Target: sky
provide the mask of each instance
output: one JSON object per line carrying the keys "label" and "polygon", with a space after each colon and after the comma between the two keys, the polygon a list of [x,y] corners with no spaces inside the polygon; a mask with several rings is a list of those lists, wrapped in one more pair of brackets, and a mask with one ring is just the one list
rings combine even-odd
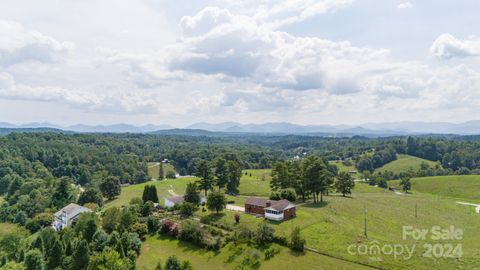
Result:
{"label": "sky", "polygon": [[230,121],[245,123],[286,122],[301,124],[358,124],[371,122],[422,121],[461,122],[480,119],[480,2],[476,0],[246,0],[217,0],[213,1],[183,0],[2,0],[0,11],[0,122],[20,123],[47,122],[63,125],[124,123],[137,125],[150,124],[166,124],[181,127],[197,122],[216,123]]}

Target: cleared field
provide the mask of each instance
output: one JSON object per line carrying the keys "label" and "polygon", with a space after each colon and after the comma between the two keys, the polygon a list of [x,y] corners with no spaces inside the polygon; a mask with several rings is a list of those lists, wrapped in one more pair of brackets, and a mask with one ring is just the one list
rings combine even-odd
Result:
{"label": "cleared field", "polygon": [[[183,260],[188,260],[192,263],[194,268],[199,270],[206,269],[220,270],[221,269],[234,269],[241,259],[242,253],[238,254],[238,248],[230,244],[223,248],[219,252],[207,251],[199,248],[187,243],[183,243],[171,238],[162,236],[149,236],[142,246],[141,254],[137,260],[137,269],[141,270],[148,269],[153,269],[159,259],[164,263],[169,256],[174,255]],[[274,245],[280,249],[280,253],[273,258],[266,261],[262,259],[259,269],[326,269],[369,269],[360,265],[309,252],[303,254],[293,253],[287,248],[276,245]],[[250,249],[252,249],[242,245],[244,253]]]}
{"label": "cleared field", "polygon": [[[324,197],[325,202],[321,204],[301,203],[297,205],[297,218],[279,223],[270,222],[278,234],[288,236],[295,226],[299,226],[307,240],[307,245],[321,252],[335,257],[389,269],[472,269],[480,267],[480,236],[477,231],[480,226],[480,218],[471,208],[455,204],[456,199],[421,193],[415,193],[408,195],[400,195],[358,182],[351,197],[343,197],[337,194]],[[230,256],[227,249],[217,253],[211,253],[181,244],[174,240],[151,237],[142,245],[142,253],[138,261],[139,269],[152,269],[158,258],[164,259],[174,253],[181,258],[190,260],[198,270],[208,263],[210,269],[233,269],[235,264],[225,265],[226,258]],[[308,253],[296,261],[297,257],[285,255],[263,263],[260,269],[286,269],[283,265],[291,265],[292,269],[351,269],[334,259],[332,266],[321,257]],[[409,238],[405,240],[402,237],[403,226],[411,226],[422,229],[431,229],[433,225],[448,228],[452,225],[464,231],[463,239],[459,241],[434,241],[429,238],[417,241]],[[240,191],[241,196],[229,197],[237,205],[242,205],[248,194],[259,196],[265,196],[269,194],[267,175],[265,181],[260,179],[269,171],[260,171],[249,171],[243,176]],[[405,260],[401,257],[396,258],[392,255],[381,254],[372,256],[368,255],[349,254],[348,246],[361,244],[381,246],[397,244],[415,246],[412,258]],[[424,257],[424,244],[463,244],[463,257],[459,259],[453,258],[432,258]],[[183,194],[186,184],[195,178],[149,182],[156,185],[160,197],[169,196],[168,189],[172,188],[177,194]],[[141,196],[144,184],[123,188],[121,197],[107,205],[117,205],[128,204],[132,197]],[[254,228],[265,220],[246,214],[241,214],[240,222]],[[218,217],[215,222],[234,225],[234,212],[224,211],[223,215]],[[368,212],[368,240],[364,235],[364,206]],[[465,181],[464,190],[479,190]],[[207,215],[210,213],[198,211],[197,216]],[[281,254],[290,254],[287,249]],[[415,206],[417,206],[417,217],[415,217]],[[462,199],[466,193],[462,191]]]}
{"label": "cleared field", "polygon": [[[411,179],[412,186],[412,190],[416,191],[444,196],[480,203],[480,175],[454,175],[452,176],[441,176],[429,177],[415,178]],[[399,185],[399,181],[390,181],[394,185]]]}
{"label": "cleared field", "polygon": [[408,155],[397,154],[397,160],[388,163],[381,167],[377,169],[376,168],[376,172],[390,171],[394,173],[397,173],[406,172],[410,169],[413,169],[415,171],[419,170],[422,163],[423,162],[427,163],[429,166],[433,167],[438,164],[435,162],[420,158]]}
{"label": "cleared field", "polygon": [[270,191],[271,169],[263,169],[261,170],[244,170],[241,179],[239,189],[241,195],[256,196],[260,196],[267,197],[270,195]]}
{"label": "cleared field", "polygon": [[355,166],[352,161],[352,165],[348,166],[343,163],[344,162],[338,161],[329,161],[329,164],[337,166],[339,172],[347,172],[354,171],[356,170]]}
{"label": "cleared field", "polygon": [[115,199],[111,201],[106,201],[106,207],[113,207],[111,206],[119,207],[123,205],[128,205],[131,199],[135,197],[142,197],[143,191],[145,185],[156,185],[158,195],[160,200],[160,204],[163,204],[163,198],[172,196],[168,191],[171,190],[177,194],[183,194],[186,188],[187,183],[196,181],[196,178],[192,177],[187,177],[189,178],[169,179],[158,181],[152,181],[140,184],[123,187],[120,195]]}
{"label": "cleared field", "polygon": [[[148,164],[148,174],[152,180],[158,180],[159,175],[160,163],[156,162],[152,162]],[[163,163],[163,165],[165,176],[167,172],[171,171],[175,172],[175,170],[173,166],[172,165],[167,163]]]}

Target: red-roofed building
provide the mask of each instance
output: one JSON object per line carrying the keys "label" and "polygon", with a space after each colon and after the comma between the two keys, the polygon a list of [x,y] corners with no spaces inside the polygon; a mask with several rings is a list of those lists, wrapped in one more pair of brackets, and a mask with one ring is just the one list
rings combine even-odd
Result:
{"label": "red-roofed building", "polygon": [[296,206],[289,201],[284,199],[280,200],[272,200],[261,198],[251,197],[246,200],[245,205],[245,213],[248,213],[257,215],[261,215],[268,219],[272,220],[279,221],[292,218],[296,216]]}

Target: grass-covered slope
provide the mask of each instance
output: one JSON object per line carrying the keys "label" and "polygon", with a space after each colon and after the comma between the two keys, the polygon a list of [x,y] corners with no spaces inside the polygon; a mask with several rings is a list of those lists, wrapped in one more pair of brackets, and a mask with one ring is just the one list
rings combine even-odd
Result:
{"label": "grass-covered slope", "polygon": [[[137,260],[137,269],[141,270],[146,269],[152,269],[160,259],[163,263],[171,255],[175,255],[179,258],[189,260],[197,270],[210,270],[233,269],[240,264],[243,255],[249,252],[250,248],[246,245],[236,246],[229,244],[217,252],[200,249],[193,245],[188,243],[183,243],[169,237],[161,236],[150,236],[144,243],[139,257]],[[320,269],[318,270],[343,269],[370,269],[357,264],[309,252],[303,254],[293,253],[287,248],[276,245],[273,245],[280,249],[280,253],[270,260],[265,260],[262,258],[259,269],[271,270],[286,269]]]}
{"label": "grass-covered slope", "polygon": [[[156,180],[158,179],[159,175],[160,163],[156,162],[153,162],[148,164],[148,174],[151,179]],[[164,172],[165,176],[167,172],[171,171],[175,172],[175,171],[174,167],[170,164],[166,163],[163,163]]]}
{"label": "grass-covered slope", "polygon": [[[411,179],[412,186],[412,190],[421,192],[461,199],[480,203],[480,175],[453,175],[451,176],[444,176],[424,177]],[[400,181],[392,181],[392,184],[398,184]]]}
{"label": "grass-covered slope", "polygon": [[376,168],[376,172],[390,171],[397,174],[402,172],[406,172],[411,169],[415,171],[419,170],[422,163],[423,162],[427,163],[429,166],[434,167],[437,163],[435,162],[420,158],[408,155],[397,154],[397,160],[392,161],[377,169]]}

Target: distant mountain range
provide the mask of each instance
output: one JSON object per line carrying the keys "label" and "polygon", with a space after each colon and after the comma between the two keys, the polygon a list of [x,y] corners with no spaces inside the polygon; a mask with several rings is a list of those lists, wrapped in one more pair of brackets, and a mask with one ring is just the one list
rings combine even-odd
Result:
{"label": "distant mountain range", "polygon": [[370,136],[414,135],[431,134],[480,135],[480,120],[461,123],[433,122],[408,122],[376,123],[368,123],[357,125],[300,125],[284,122],[256,124],[244,124],[235,122],[213,123],[197,123],[181,128],[168,125],[153,125],[153,124],[138,126],[126,124],[100,125],[83,125],[83,124],[67,126],[62,126],[46,122],[25,124],[20,125],[4,122],[0,122],[0,128],[7,130],[26,130],[30,131],[37,130],[67,131],[71,132],[118,133],[146,133],[169,134],[184,134],[203,135],[207,136],[213,133],[236,134],[250,133],[257,134],[289,134],[308,135],[331,136],[351,136],[355,135]]}

